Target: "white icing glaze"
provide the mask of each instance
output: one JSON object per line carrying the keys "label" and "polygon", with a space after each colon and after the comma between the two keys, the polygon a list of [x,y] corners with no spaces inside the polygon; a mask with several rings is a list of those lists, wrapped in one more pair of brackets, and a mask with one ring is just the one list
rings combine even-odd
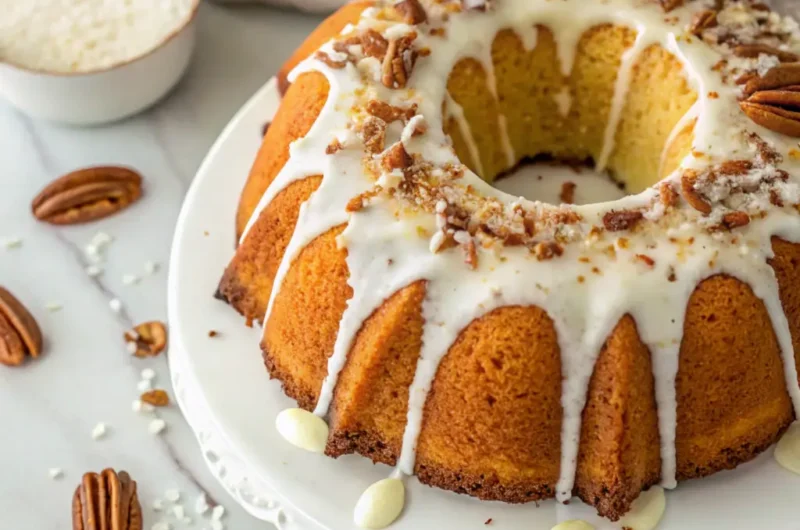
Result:
{"label": "white icing glaze", "polygon": [[[614,256],[605,252],[614,235],[599,242],[588,236],[590,226],[600,224],[605,212],[650,206],[657,196],[655,188],[611,202],[588,204],[572,208],[584,219],[576,229],[580,241],[567,245],[558,261],[538,261],[523,247],[505,247],[500,253],[480,248],[477,269],[466,268],[460,251],[431,252],[432,242],[418,233],[437,234],[436,215],[407,212],[397,200],[379,195],[365,208],[348,214],[347,202],[372,188],[375,182],[364,170],[363,146],[351,126],[348,110],[366,97],[404,106],[415,102],[428,127],[424,136],[402,135],[405,149],[436,165],[459,163],[442,123],[450,115],[456,120],[477,170],[482,173],[480,155],[462,108],[447,95],[446,75],[461,58],[474,57],[483,63],[491,92],[497,97],[490,47],[496,31],[509,27],[521,30],[524,46],[536,46],[536,24],[552,27],[563,75],[570,75],[581,36],[593,26],[610,23],[633,27],[638,33],[634,44],[622,57],[598,168],[606,167],[616,148],[614,141],[637,59],[653,43],[671,52],[682,63],[687,80],[698,95],[698,102],[674,128],[670,141],[695,118],[693,152],[682,163],[682,168],[705,169],[711,161],[755,156],[743,131],[755,131],[784,157],[780,167],[791,175],[800,175],[800,164],[787,155],[794,146],[789,139],[751,124],[737,108],[738,87],[725,83],[713,68],[721,53],[698,39],[677,39],[693,15],[693,7],[677,8],[667,18],[657,3],[643,4],[636,0],[584,1],[502,0],[493,11],[452,14],[448,19],[445,40],[420,32],[418,45],[430,47],[431,55],[419,59],[406,89],[388,90],[378,81],[379,65],[373,58],[336,70],[311,57],[292,72],[292,79],[308,69],[323,72],[330,84],[329,99],[307,136],[291,144],[291,157],[262,198],[247,229],[266,205],[293,181],[322,174],[322,185],[301,208],[297,226],[276,276],[265,323],[292,261],[311,240],[339,225],[347,225],[338,242],[346,251],[353,295],[345,310],[315,414],[326,416],[339,375],[355,337],[365,319],[394,292],[416,281],[425,280],[423,345],[409,396],[408,418],[398,468],[405,474],[413,474],[425,403],[440,362],[463,329],[477,318],[505,305],[540,306],[551,318],[558,334],[563,376],[561,465],[556,497],[563,502],[572,496],[583,406],[597,355],[620,318],[629,313],[652,356],[661,441],[662,484],[669,489],[675,485],[676,376],[685,309],[698,282],[717,274],[728,274],[750,285],[769,313],[783,357],[787,386],[796,411],[800,415],[800,392],[788,324],[781,307],[776,278],[767,260],[772,257],[770,238],[776,235],[793,242],[800,242],[800,223],[792,209],[771,208],[769,214],[732,233],[711,233],[697,216],[669,230],[646,230],[630,236],[626,245],[616,244]],[[483,182],[473,172],[465,171],[463,183],[511,208],[520,203],[537,212],[553,211],[552,205],[515,198]],[[510,166],[517,162],[501,115],[499,135]],[[663,507],[663,490],[654,487],[639,502]],[[369,9],[352,31],[376,26],[375,9]],[[404,24],[393,24],[384,34],[399,37],[411,29]],[[604,274],[592,275],[578,258],[586,255]],[[335,136],[345,147],[333,155],[322,154]],[[636,257],[642,254],[652,257],[654,264],[647,268]],[[392,175],[382,175],[381,183],[392,182]],[[330,43],[322,49],[335,56]]]}
{"label": "white icing glaze", "polygon": [[776,445],[774,456],[777,462],[786,469],[796,474],[800,475],[800,421],[793,424]]}
{"label": "white icing glaze", "polygon": [[649,490],[642,492],[638,498],[634,501],[629,512],[620,521],[622,527],[634,530],[652,530],[656,528],[663,516],[666,506],[666,498],[664,490],[658,486],[653,486]]}

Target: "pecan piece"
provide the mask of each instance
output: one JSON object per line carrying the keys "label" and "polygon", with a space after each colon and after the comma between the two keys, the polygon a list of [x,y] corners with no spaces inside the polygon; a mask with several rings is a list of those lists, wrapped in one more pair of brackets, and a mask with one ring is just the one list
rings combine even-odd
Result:
{"label": "pecan piece", "polygon": [[408,167],[412,164],[413,160],[412,158],[405,149],[402,142],[398,142],[390,148],[384,156],[382,162],[383,168],[387,171],[391,171],[395,169],[404,169]]}
{"label": "pecan piece", "polygon": [[361,136],[368,152],[375,154],[382,152],[385,147],[386,128],[387,126],[386,122],[381,119],[374,116],[369,116],[362,124]]}
{"label": "pecan piece", "polygon": [[40,354],[42,346],[42,338],[40,330],[35,320],[25,307],[7,290],[0,286],[0,363],[10,366],[17,366],[23,363],[27,356],[36,357]]}
{"label": "pecan piece", "polygon": [[427,16],[423,7],[418,0],[403,0],[394,5],[395,9],[403,16],[403,21],[410,25],[414,25],[423,23],[427,21]]}
{"label": "pecan piece", "polygon": [[317,51],[314,57],[328,66],[335,69],[341,69],[345,67],[348,62],[345,60],[337,60],[333,59],[330,55],[322,51]]}
{"label": "pecan piece", "polygon": [[562,183],[559,199],[564,204],[574,204],[574,199],[575,191],[577,186],[574,182],[566,181]]}
{"label": "pecan piece", "polygon": [[688,170],[681,176],[681,192],[685,200],[695,209],[705,215],[711,214],[712,206],[695,189],[694,186],[698,176],[696,172],[692,170]]}
{"label": "pecan piece", "polygon": [[109,166],[86,168],[69,173],[59,178],[44,188],[33,201],[32,206],[33,215],[39,220],[58,225],[82,223],[106,217],[118,212],[138,200],[141,195],[141,176],[133,170],[122,167]]}
{"label": "pecan piece", "polygon": [[699,36],[703,33],[704,30],[716,27],[718,23],[717,18],[717,12],[713,10],[703,10],[698,12],[694,15],[689,27],[689,32],[694,35]]}
{"label": "pecan piece", "polygon": [[792,52],[786,51],[764,44],[744,44],[736,46],[733,51],[736,56],[744,58],[757,58],[762,54],[764,54],[777,57],[782,63],[788,63],[800,61],[800,55]]}
{"label": "pecan piece", "polygon": [[387,123],[391,123],[398,120],[409,120],[415,116],[417,112],[417,108],[416,103],[406,109],[394,106],[379,100],[370,100],[367,104],[366,109],[369,114],[383,120]]}
{"label": "pecan piece", "polygon": [[419,54],[412,46],[413,42],[417,38],[417,33],[411,33],[397,39],[390,41],[382,64],[382,75],[381,80],[382,84],[388,88],[404,88],[410,76]]}
{"label": "pecan piece", "polygon": [[632,210],[620,210],[607,212],[603,217],[603,224],[608,231],[619,231],[628,230],[632,228],[644,218],[642,211]]}
{"label": "pecan piece", "polygon": [[140,358],[157,356],[165,349],[167,341],[167,331],[164,324],[157,321],[149,321],[136,326],[133,330],[125,332],[124,339],[131,349],[133,355]]}
{"label": "pecan piece", "polygon": [[168,394],[163,390],[159,389],[155,389],[143,393],[140,397],[140,400],[145,403],[149,404],[155,407],[163,407],[168,406],[170,401]]}
{"label": "pecan piece", "polygon": [[750,217],[747,213],[739,211],[733,211],[723,215],[722,222],[723,227],[729,230],[740,227],[745,226],[750,223]]}
{"label": "pecan piece", "polygon": [[99,473],[87,473],[83,475],[81,483],[75,490],[72,506],[73,530],[143,530],[143,524],[141,507],[138,497],[136,484],[125,471],[116,472],[111,469],[106,469]]}
{"label": "pecan piece", "polygon": [[389,44],[388,40],[379,33],[373,29],[367,29],[362,35],[360,40],[362,45],[363,51],[366,56],[377,58],[382,61],[384,60]]}
{"label": "pecan piece", "polygon": [[684,4],[684,0],[658,0],[665,12],[669,12],[676,8],[680,7]]}

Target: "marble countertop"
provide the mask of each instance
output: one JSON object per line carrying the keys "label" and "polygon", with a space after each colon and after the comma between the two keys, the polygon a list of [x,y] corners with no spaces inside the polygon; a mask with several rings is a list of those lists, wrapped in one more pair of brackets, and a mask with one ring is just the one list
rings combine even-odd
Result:
{"label": "marble countertop", "polygon": [[[199,14],[198,48],[187,76],[165,100],[142,115],[108,126],[83,129],[69,128],[32,120],[0,102],[0,282],[32,311],[45,337],[45,354],[19,368],[0,367],[0,509],[4,527],[26,530],[71,530],[71,496],[83,473],[110,467],[128,470],[138,482],[146,529],[159,520],[170,521],[173,529],[210,528],[209,520],[194,514],[195,499],[203,492],[226,508],[225,529],[246,530],[271,527],[254,519],[237,506],[206,469],[193,436],[175,404],[158,412],[168,425],[160,436],[147,431],[151,417],[131,411],[142,369],[153,368],[157,374],[154,386],[171,391],[166,356],[145,360],[128,355],[122,337],[123,331],[145,320],[166,320],[166,271],[174,226],[185,192],[212,142],[240,106],[273,74],[288,55],[318,23],[321,17],[260,7],[227,8],[204,3]],[[138,169],[145,178],[145,197],[122,214],[84,226],[58,227],[36,222],[30,212],[30,201],[47,182],[80,166],[121,163]],[[101,231],[114,238],[105,250],[102,275],[92,278],[85,271],[90,262],[84,247]],[[177,489],[192,523],[181,523],[152,507],[169,489]],[[95,441],[91,432],[99,421],[108,425],[106,436]],[[124,306],[118,314],[112,311],[108,303],[117,297]],[[147,261],[159,264],[155,274],[145,273]],[[63,469],[61,478],[50,478],[50,468]],[[22,244],[6,248],[5,241],[20,239]],[[133,285],[126,274],[141,278]]]}

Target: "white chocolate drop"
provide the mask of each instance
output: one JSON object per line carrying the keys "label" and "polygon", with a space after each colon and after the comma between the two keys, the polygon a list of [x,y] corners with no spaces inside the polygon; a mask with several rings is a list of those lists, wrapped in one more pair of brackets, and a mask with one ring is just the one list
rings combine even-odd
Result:
{"label": "white chocolate drop", "polygon": [[595,530],[595,527],[587,522],[582,520],[569,520],[560,523],[554,526],[551,530]]}
{"label": "white chocolate drop", "polygon": [[649,490],[642,492],[638,498],[632,504],[631,509],[621,520],[622,527],[626,527],[632,530],[652,530],[656,528],[664,514],[666,503],[666,499],[664,489],[659,486],[653,486]]}
{"label": "white chocolate drop", "polygon": [[360,528],[375,529],[382,529],[393,523],[401,513],[405,500],[405,488],[402,480],[398,478],[388,478],[376,482],[366,489],[357,502],[354,512],[354,521]]}
{"label": "white chocolate drop", "polygon": [[774,456],[777,462],[786,469],[796,474],[800,475],[800,421],[796,421],[783,436],[777,444],[775,449]]}
{"label": "white chocolate drop", "polygon": [[297,447],[316,453],[323,453],[327,442],[329,430],[328,426],[323,419],[305,410],[297,408],[290,408],[279,413],[276,419],[276,427],[280,434],[288,441]]}

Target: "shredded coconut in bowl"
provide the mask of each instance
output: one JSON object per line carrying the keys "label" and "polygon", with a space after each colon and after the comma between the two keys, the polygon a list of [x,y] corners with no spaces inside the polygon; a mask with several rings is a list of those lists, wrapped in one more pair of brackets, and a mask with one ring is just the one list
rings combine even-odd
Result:
{"label": "shredded coconut in bowl", "polygon": [[79,73],[101,70],[138,57],[156,48],[187,20],[199,0],[0,0],[0,62],[7,62],[30,69],[62,73]]}

